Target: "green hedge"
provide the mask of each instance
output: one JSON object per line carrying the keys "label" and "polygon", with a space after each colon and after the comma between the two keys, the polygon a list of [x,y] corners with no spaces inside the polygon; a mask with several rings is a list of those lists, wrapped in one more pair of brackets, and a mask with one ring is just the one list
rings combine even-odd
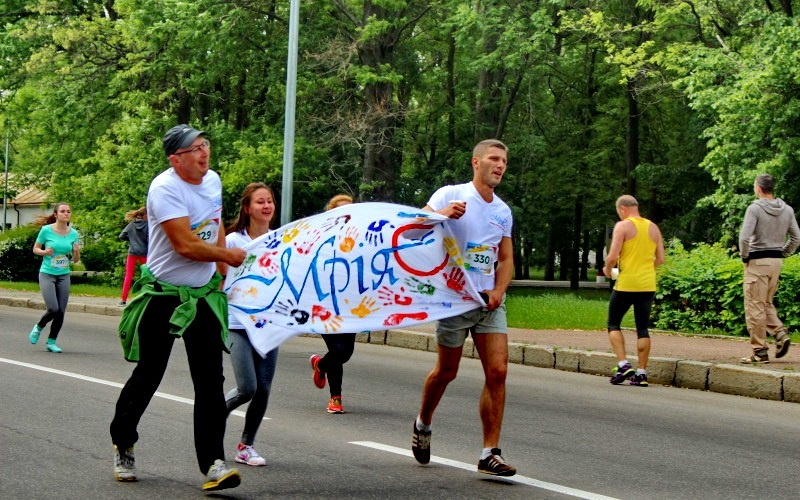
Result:
{"label": "green hedge", "polygon": [[[658,287],[653,312],[656,327],[661,329],[694,333],[709,333],[747,336],[743,303],[743,265],[737,252],[718,245],[700,245],[688,251],[678,242],[671,242],[666,254],[666,263],[658,269]],[[774,301],[780,317],[789,328],[800,323],[800,256],[792,256],[784,261],[779,287]]]}
{"label": "green hedge", "polygon": [[[0,280],[9,281],[21,281],[38,282],[38,276],[42,258],[33,254],[33,249],[40,227],[32,225],[26,225],[7,231],[0,236]],[[86,270],[106,272],[103,275],[93,278],[93,282],[100,282],[115,286],[122,282],[127,251],[126,245],[122,242],[107,238],[85,246],[81,250],[81,263]]]}
{"label": "green hedge", "polygon": [[42,258],[33,253],[33,248],[40,228],[31,225],[27,225],[6,231],[0,237],[0,280],[15,281],[29,281],[38,282],[38,276]]}

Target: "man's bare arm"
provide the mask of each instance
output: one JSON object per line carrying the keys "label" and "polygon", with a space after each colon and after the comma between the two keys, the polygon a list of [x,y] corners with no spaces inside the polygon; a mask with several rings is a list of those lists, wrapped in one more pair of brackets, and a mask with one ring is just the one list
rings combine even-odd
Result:
{"label": "man's bare arm", "polygon": [[[245,260],[246,252],[240,248],[233,248],[229,249],[219,246],[219,240],[214,244],[208,244],[191,231],[188,217],[181,217],[161,222],[162,227],[176,252],[188,259],[203,262],[222,262],[237,267]],[[224,245],[224,231],[221,227],[222,240]]]}

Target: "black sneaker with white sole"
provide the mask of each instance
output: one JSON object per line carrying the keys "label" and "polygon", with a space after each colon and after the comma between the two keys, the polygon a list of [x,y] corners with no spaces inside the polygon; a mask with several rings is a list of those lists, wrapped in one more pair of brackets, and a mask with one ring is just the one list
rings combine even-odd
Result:
{"label": "black sneaker with white sole", "polygon": [[486,474],[506,477],[515,475],[517,471],[516,468],[506,463],[501,455],[501,450],[498,448],[493,448],[489,457],[479,460],[478,465],[478,472]]}
{"label": "black sneaker with white sole", "polygon": [[413,424],[412,445],[412,452],[416,460],[421,464],[426,464],[430,462],[430,453],[431,431],[424,431],[418,430],[415,419]]}

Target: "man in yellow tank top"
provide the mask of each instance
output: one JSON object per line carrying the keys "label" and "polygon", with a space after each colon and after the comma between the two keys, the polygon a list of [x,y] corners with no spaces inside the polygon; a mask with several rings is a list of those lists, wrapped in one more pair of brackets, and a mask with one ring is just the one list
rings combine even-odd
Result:
{"label": "man in yellow tank top", "polygon": [[[620,384],[629,378],[631,385],[644,387],[648,385],[646,370],[650,349],[650,342],[648,326],[653,299],[656,289],[656,267],[664,263],[664,248],[662,235],[657,225],[639,215],[638,201],[633,196],[623,195],[616,200],[616,211],[621,220],[614,227],[612,241],[603,270],[606,277],[612,278],[612,270],[615,266],[619,268],[619,275],[610,297],[608,321],[607,325],[611,346],[618,359],[618,364],[610,380],[612,384]],[[627,358],[624,338],[621,331],[621,320],[633,305],[637,337],[638,370],[634,370]]]}

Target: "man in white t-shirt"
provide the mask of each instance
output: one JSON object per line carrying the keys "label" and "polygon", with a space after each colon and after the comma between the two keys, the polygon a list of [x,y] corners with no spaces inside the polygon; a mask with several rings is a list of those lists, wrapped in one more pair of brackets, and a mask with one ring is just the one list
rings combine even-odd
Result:
{"label": "man in white t-shirt", "polygon": [[417,461],[424,464],[430,462],[431,425],[433,414],[450,382],[456,377],[466,337],[471,333],[485,373],[485,382],[480,399],[480,415],[483,426],[483,449],[478,464],[478,471],[489,475],[512,476],[517,470],[505,462],[498,447],[505,402],[505,384],[508,361],[507,324],[504,297],[513,274],[512,219],[511,209],[493,192],[501,181],[507,167],[507,147],[498,140],[485,140],[475,145],[472,158],[473,180],[468,183],[440,188],[431,197],[424,209],[450,217],[448,224],[456,239],[467,270],[466,276],[481,292],[487,305],[464,314],[439,321],[436,328],[438,354],[437,363],[424,382],[420,412],[413,425],[412,451]]}
{"label": "man in white t-shirt", "polygon": [[139,362],[120,394],[110,430],[115,452],[115,477],[120,481],[137,481],[133,448],[138,438],[137,426],[165,372],[175,338],[183,337],[195,392],[194,415],[194,442],[199,468],[207,477],[202,487],[208,492],[238,486],[241,479],[238,470],[228,468],[224,460],[223,442],[227,413],[223,389],[222,356],[227,347],[227,301],[219,286],[228,265],[240,266],[247,253],[240,248],[227,249],[222,221],[222,197],[220,177],[209,168],[210,145],[203,132],[186,125],[179,125],[169,130],[163,139],[164,152],[172,166],[153,179],[148,192],[147,207],[150,240],[147,263],[142,269],[142,278],[133,286],[137,296],[127,304],[120,323],[120,334],[126,359]]}

